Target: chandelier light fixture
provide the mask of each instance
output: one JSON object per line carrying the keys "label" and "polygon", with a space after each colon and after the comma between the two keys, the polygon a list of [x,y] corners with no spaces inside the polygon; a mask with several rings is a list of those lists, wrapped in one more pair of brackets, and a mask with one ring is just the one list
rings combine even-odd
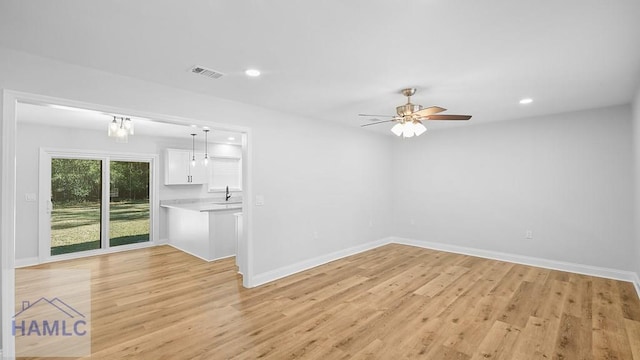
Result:
{"label": "chandelier light fixture", "polygon": [[116,142],[123,143],[127,143],[129,135],[134,135],[134,128],[132,120],[130,118],[120,117],[113,116],[113,119],[110,123],[108,129],[108,136],[115,138]]}
{"label": "chandelier light fixture", "polygon": [[420,120],[406,119],[408,120],[403,120],[394,125],[391,130],[395,135],[400,136],[407,138],[420,135],[427,131],[427,129]]}
{"label": "chandelier light fixture", "polygon": [[206,127],[203,131],[205,135],[205,150],[203,162],[204,166],[208,166],[209,157],[208,156],[208,132],[211,130],[207,128]]}

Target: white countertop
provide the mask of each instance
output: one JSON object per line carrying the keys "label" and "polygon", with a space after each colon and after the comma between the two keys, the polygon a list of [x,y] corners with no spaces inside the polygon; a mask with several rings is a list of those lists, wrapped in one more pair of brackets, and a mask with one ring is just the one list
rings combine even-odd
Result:
{"label": "white countertop", "polygon": [[242,203],[232,203],[228,204],[220,203],[214,203],[201,202],[197,203],[180,203],[162,204],[160,207],[171,208],[201,212],[231,211],[235,211],[242,210]]}

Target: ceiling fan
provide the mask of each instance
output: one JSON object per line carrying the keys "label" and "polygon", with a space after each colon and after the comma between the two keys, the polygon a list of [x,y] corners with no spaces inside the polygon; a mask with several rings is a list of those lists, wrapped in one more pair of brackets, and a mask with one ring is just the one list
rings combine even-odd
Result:
{"label": "ceiling fan", "polygon": [[364,127],[390,122],[396,122],[391,131],[396,135],[406,137],[419,136],[427,130],[422,122],[426,120],[468,120],[473,116],[469,115],[459,115],[439,114],[447,109],[436,106],[425,108],[421,105],[411,103],[411,98],[416,92],[416,88],[406,88],[400,92],[407,97],[407,103],[396,107],[397,115],[393,116],[387,115],[380,115],[358,114],[359,116],[374,117],[390,117],[391,119],[387,120],[377,121],[377,119],[371,119],[376,122],[360,125]]}

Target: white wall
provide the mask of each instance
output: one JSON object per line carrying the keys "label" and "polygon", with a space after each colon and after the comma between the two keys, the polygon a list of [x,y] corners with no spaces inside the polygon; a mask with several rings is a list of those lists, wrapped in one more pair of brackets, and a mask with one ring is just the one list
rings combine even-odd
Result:
{"label": "white wall", "polygon": [[[631,110],[629,106],[615,107],[436,131],[424,135],[418,140],[400,141],[394,148],[394,189],[393,199],[395,235],[416,240],[437,242],[466,247],[630,271],[634,266],[633,245],[633,208]],[[525,232],[533,229],[533,240],[525,240]]]}
{"label": "white wall", "polygon": [[[253,273],[259,274],[304,260],[389,236],[391,232],[391,204],[389,191],[390,182],[391,142],[388,138],[357,129],[321,122],[224,100],[143,81],[0,48],[0,88],[51,96],[123,108],[228,124],[246,126],[252,128],[253,176],[254,193],[265,197],[265,205],[254,209]],[[211,86],[224,86],[213,82]]]}
{"label": "white wall", "polygon": [[635,169],[634,186],[635,193],[634,202],[635,205],[634,210],[634,215],[635,231],[634,235],[635,241],[635,272],[640,280],[640,87],[636,94],[633,104],[633,132],[634,154],[634,171]]}
{"label": "white wall", "polygon": [[[155,154],[159,155],[159,200],[204,198],[221,199],[224,195],[217,193],[208,193],[206,185],[164,185],[164,172],[165,156],[164,149],[168,148],[191,149],[191,139],[153,138],[138,135],[131,137],[127,144],[116,143],[103,132],[86,130],[72,130],[55,126],[45,126],[22,122],[18,114],[17,141],[17,160],[16,175],[18,180],[16,191],[16,260],[29,260],[38,257],[38,202],[26,202],[25,193],[38,193],[39,152],[41,147],[59,149],[72,149],[92,151],[100,151],[124,153]],[[233,145],[210,143],[209,148],[211,156],[241,156],[241,147]],[[162,208],[159,214],[160,232],[156,240],[167,240],[166,219],[166,212]]]}

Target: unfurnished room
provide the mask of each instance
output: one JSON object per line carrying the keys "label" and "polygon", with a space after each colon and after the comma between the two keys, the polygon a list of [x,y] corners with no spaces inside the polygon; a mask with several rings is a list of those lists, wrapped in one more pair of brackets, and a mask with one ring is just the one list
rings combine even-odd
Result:
{"label": "unfurnished room", "polygon": [[0,161],[1,359],[375,359],[640,360],[640,4],[637,0],[595,1],[367,1],[219,0],[159,1],[1,0],[0,9],[1,156]]}

